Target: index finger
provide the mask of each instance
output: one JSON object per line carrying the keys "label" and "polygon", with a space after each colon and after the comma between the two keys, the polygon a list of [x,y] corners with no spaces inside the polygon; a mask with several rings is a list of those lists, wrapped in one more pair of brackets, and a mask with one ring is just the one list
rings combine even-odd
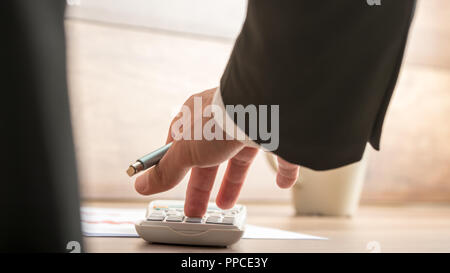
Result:
{"label": "index finger", "polygon": [[189,217],[202,217],[206,212],[209,200],[210,195],[218,169],[218,165],[210,167],[202,168],[196,167],[192,169],[191,174],[186,193],[185,205],[184,209],[185,211],[185,215]]}

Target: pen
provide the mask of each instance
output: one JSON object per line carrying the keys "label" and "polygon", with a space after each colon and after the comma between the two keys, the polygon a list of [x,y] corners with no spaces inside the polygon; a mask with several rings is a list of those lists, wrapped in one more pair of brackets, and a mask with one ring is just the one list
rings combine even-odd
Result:
{"label": "pen", "polygon": [[161,159],[168,150],[172,144],[172,142],[136,160],[136,162],[130,165],[126,172],[131,177],[134,175],[155,165],[158,164]]}

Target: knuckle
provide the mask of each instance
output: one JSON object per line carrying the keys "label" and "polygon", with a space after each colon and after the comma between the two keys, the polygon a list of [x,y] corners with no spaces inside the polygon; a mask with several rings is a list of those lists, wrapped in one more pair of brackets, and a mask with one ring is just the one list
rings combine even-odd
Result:
{"label": "knuckle", "polygon": [[231,159],[232,164],[242,167],[246,167],[250,165],[251,161],[247,159],[236,157],[235,157]]}

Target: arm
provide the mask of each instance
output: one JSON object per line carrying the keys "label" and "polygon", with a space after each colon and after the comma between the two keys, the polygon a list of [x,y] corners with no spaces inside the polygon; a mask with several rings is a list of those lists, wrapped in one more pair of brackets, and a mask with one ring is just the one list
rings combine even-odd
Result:
{"label": "arm", "polygon": [[[384,114],[394,87],[402,58],[415,1],[410,0],[384,1],[382,6],[372,7],[364,1],[341,0],[310,1],[270,0],[250,0],[247,17],[221,80],[220,94],[214,89],[196,94],[183,104],[193,111],[195,96],[202,98],[203,107],[216,103],[218,96],[224,105],[279,105],[279,147],[273,151],[278,155],[279,169],[276,183],[283,188],[290,187],[297,180],[299,164],[315,169],[327,169],[339,167],[360,160],[367,142],[377,148]],[[176,140],[159,164],[138,178],[136,182],[136,190],[142,194],[153,194],[171,189],[192,169],[186,196],[185,213],[188,217],[204,215],[219,163],[229,161],[216,202],[220,208],[230,208],[236,201],[249,167],[259,149],[253,143],[266,146],[260,134],[248,141],[233,140]],[[231,114],[230,117],[247,136],[251,136],[250,126],[242,127]],[[194,127],[188,126],[183,128],[193,131]],[[173,140],[173,136],[169,133],[168,142]],[[171,126],[181,118],[176,118]]]}

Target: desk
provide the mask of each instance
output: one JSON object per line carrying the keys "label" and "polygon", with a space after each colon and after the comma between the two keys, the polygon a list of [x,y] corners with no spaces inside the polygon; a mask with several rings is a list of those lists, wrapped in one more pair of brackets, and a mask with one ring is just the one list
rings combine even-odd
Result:
{"label": "desk", "polygon": [[[85,237],[85,247],[88,252],[228,252],[370,252],[367,248],[368,243],[374,241],[378,242],[382,252],[450,252],[450,205],[413,205],[391,206],[362,206],[353,218],[316,217],[296,216],[292,207],[287,204],[246,204],[248,209],[247,223],[251,224],[277,228],[330,238],[327,240],[267,240],[243,239],[228,248],[219,248],[163,245],[159,244],[149,244],[138,238],[121,238]],[[143,208],[146,203],[137,203],[85,202],[86,206]]]}

